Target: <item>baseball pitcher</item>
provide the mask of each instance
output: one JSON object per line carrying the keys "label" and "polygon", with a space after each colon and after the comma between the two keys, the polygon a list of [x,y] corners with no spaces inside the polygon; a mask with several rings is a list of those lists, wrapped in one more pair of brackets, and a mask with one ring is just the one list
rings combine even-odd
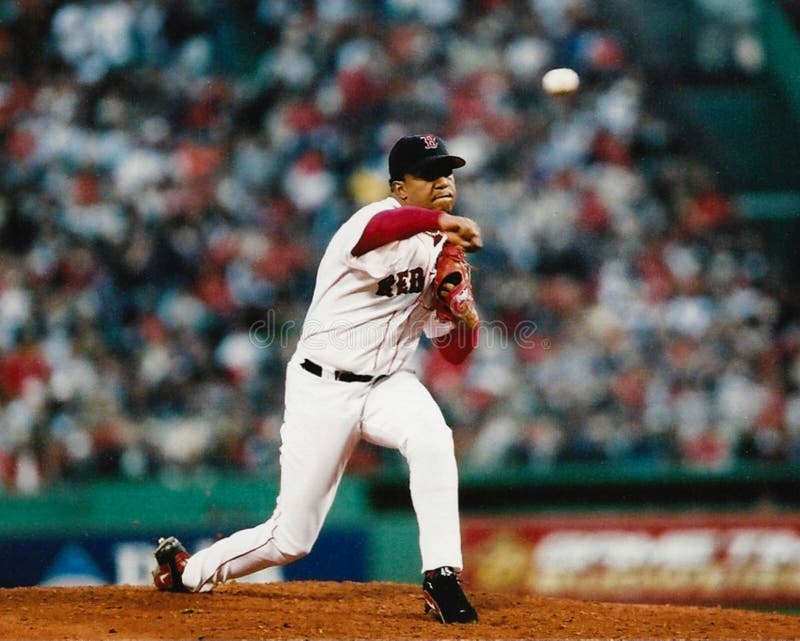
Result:
{"label": "baseball pitcher", "polygon": [[353,449],[360,440],[401,451],[409,466],[411,498],[418,523],[425,607],[445,623],[477,621],[477,614],[461,588],[459,577],[462,565],[458,501],[458,480],[452,433],[436,403],[413,371],[411,361],[423,331],[450,362],[461,363],[476,346],[478,323],[465,253],[482,248],[481,231],[474,221],[453,214],[457,193],[453,169],[465,166],[465,159],[448,154],[444,142],[436,135],[409,135],[397,141],[389,154],[390,196],[359,209],[337,230],[320,261],[315,289],[296,351],[287,366],[284,421],[281,429],[280,488],[274,512],[265,523],[235,533],[190,556],[175,537],[161,538],[155,554],[158,568],[154,573],[155,586],[162,590],[204,592],[225,581],[272,566],[286,564],[307,555],[317,539]]}

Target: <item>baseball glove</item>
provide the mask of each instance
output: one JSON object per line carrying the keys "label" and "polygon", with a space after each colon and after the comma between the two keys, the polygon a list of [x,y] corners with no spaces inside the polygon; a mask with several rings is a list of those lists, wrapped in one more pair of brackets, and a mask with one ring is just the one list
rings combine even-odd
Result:
{"label": "baseball glove", "polygon": [[436,275],[434,279],[434,289],[437,299],[436,313],[439,320],[461,321],[470,329],[474,328],[480,321],[476,310],[470,276],[471,267],[467,261],[464,250],[460,247],[449,242],[445,242],[436,263]]}

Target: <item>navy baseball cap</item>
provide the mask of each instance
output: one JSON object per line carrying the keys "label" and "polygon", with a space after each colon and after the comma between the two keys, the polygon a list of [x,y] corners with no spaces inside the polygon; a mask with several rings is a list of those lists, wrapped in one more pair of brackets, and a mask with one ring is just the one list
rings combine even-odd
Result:
{"label": "navy baseball cap", "polygon": [[402,180],[406,174],[415,174],[426,168],[441,163],[451,169],[465,166],[466,161],[461,157],[448,154],[445,144],[440,137],[430,134],[423,134],[419,135],[410,135],[399,139],[392,148],[389,155],[389,168],[390,180]]}

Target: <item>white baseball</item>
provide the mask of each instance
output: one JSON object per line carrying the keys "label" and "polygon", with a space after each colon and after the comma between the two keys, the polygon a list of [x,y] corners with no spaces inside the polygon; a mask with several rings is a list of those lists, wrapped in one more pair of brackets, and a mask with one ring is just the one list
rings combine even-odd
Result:
{"label": "white baseball", "polygon": [[555,68],[546,72],[542,78],[542,86],[545,92],[552,95],[563,95],[571,93],[577,90],[580,84],[580,79],[577,73],[571,68]]}

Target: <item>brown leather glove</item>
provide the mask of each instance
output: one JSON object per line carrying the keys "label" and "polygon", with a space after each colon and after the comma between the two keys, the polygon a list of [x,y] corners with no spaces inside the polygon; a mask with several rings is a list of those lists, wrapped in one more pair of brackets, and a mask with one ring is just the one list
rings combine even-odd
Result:
{"label": "brown leather glove", "polygon": [[464,250],[460,247],[449,242],[445,242],[436,263],[436,275],[434,279],[434,289],[437,299],[436,313],[439,320],[450,320],[454,322],[462,322],[470,329],[474,328],[479,321],[474,299],[470,276],[471,267],[467,261]]}

